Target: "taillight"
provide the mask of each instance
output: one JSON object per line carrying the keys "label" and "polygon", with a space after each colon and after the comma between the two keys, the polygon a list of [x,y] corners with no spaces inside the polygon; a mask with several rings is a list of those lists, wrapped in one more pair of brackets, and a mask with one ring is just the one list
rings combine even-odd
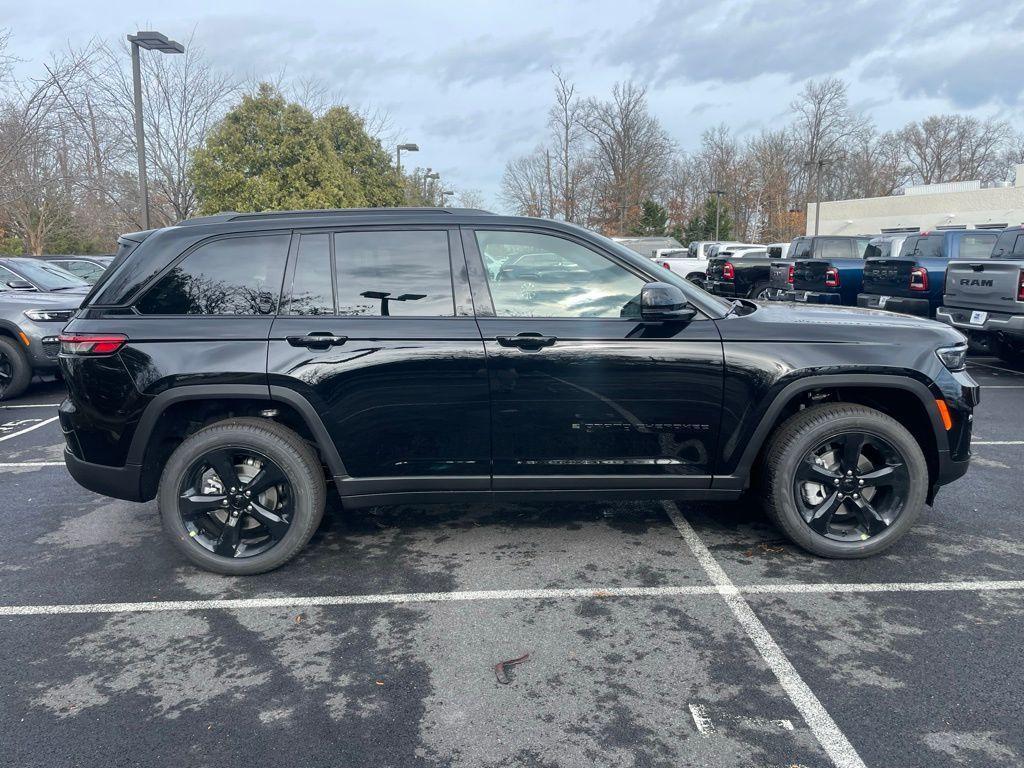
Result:
{"label": "taillight", "polygon": [[723,279],[735,279],[735,273],[734,266],[731,262],[726,262],[723,266],[722,275]]}
{"label": "taillight", "polygon": [[794,282],[794,266],[789,266],[787,282],[792,285]]}
{"label": "taillight", "polygon": [[1018,282],[1017,301],[1020,302],[1024,302],[1024,269],[1019,272]]}
{"label": "taillight", "polygon": [[830,266],[826,271],[825,276],[825,286],[834,288],[840,286],[840,279],[838,269]]}
{"label": "taillight", "polygon": [[670,264],[666,262],[662,262],[661,265],[664,268],[670,271],[671,271],[671,269]]}
{"label": "taillight", "polygon": [[59,336],[61,353],[73,355],[108,355],[117,352],[127,342],[127,336],[119,334],[64,333]]}
{"label": "taillight", "polygon": [[927,291],[929,287],[928,280],[928,274],[927,270],[921,267],[913,267],[910,274],[910,281],[909,288],[913,291]]}

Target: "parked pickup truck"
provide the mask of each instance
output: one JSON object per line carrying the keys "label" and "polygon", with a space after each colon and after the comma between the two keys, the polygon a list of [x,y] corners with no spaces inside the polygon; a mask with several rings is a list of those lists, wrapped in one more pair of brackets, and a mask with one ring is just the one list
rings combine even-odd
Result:
{"label": "parked pickup truck", "polygon": [[694,248],[688,249],[659,249],[652,260],[664,268],[675,273],[699,286],[704,287],[706,280],[706,271],[709,263],[706,257],[698,256],[698,251]]}
{"label": "parked pickup truck", "polygon": [[886,258],[869,258],[864,267],[863,290],[855,301],[858,306],[892,311],[926,317],[934,317],[937,309],[943,302],[943,288],[946,269],[950,259],[987,259],[999,235],[999,230],[945,230],[908,235],[897,255]]}
{"label": "parked pickup truck", "polygon": [[721,251],[718,256],[711,258],[708,264],[706,289],[712,293],[723,297],[765,299],[768,286],[768,271],[769,261],[767,251],[762,248],[752,248]]}
{"label": "parked pickup truck", "polygon": [[1020,362],[1024,359],[1024,226],[1006,229],[1000,233],[989,257],[968,261],[950,261],[946,270],[943,305],[937,309],[936,318],[966,333],[974,341],[990,347],[1004,360]]}
{"label": "parked pickup truck", "polygon": [[[872,236],[808,236],[795,238],[785,259],[774,259],[770,262],[768,297],[774,300],[853,305],[859,290],[863,263],[863,255]],[[800,283],[797,285],[798,263]]]}

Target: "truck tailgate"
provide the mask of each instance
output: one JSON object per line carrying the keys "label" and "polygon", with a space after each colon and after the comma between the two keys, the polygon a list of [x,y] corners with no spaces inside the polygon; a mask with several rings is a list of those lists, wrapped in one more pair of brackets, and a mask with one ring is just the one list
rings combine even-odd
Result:
{"label": "truck tailgate", "polygon": [[968,262],[952,261],[947,268],[944,305],[1006,313],[1024,312],[1024,303],[1017,301],[1024,268],[1024,261],[991,259]]}
{"label": "truck tailgate", "polygon": [[834,287],[827,286],[825,281],[826,273],[831,264],[825,260],[815,260],[799,260],[794,262],[793,269],[794,280],[792,287],[797,290],[824,291],[835,291]]}
{"label": "truck tailgate", "polygon": [[770,285],[771,289],[786,290],[791,287],[789,281],[789,271],[794,262],[788,261],[772,261],[770,267]]}
{"label": "truck tailgate", "polygon": [[911,271],[916,264],[913,259],[885,258],[866,260],[863,275],[863,292],[876,295],[886,295],[906,297],[917,297],[921,295],[920,291],[910,291],[910,279]]}

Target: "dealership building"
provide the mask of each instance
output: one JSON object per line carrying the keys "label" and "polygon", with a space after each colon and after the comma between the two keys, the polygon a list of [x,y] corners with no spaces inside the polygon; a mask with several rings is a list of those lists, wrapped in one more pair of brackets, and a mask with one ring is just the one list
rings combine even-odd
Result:
{"label": "dealership building", "polygon": [[[852,235],[857,234],[911,232],[941,229],[1001,228],[1024,224],[1024,165],[1017,165],[1014,183],[1004,182],[984,188],[979,180],[907,187],[900,194],[883,197],[822,202],[818,234]],[[813,203],[808,206],[807,234],[814,234],[815,207]]]}

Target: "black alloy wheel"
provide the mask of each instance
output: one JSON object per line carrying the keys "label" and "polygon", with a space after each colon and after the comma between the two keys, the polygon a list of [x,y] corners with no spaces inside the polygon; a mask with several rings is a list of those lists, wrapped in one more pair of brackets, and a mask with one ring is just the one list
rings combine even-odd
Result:
{"label": "black alloy wheel", "polygon": [[864,541],[881,534],[895,522],[907,505],[910,477],[906,460],[892,443],[877,435],[863,432],[845,432],[822,441],[804,454],[794,474],[793,495],[800,515],[808,526],[818,534],[832,540],[841,542]]}
{"label": "black alloy wheel", "polygon": [[215,555],[230,558],[247,558],[266,552],[278,544],[288,532],[293,520],[294,491],[282,468],[268,457],[250,448],[218,447],[205,453],[193,462],[182,478],[178,495],[178,513],[185,528],[194,542]]}

